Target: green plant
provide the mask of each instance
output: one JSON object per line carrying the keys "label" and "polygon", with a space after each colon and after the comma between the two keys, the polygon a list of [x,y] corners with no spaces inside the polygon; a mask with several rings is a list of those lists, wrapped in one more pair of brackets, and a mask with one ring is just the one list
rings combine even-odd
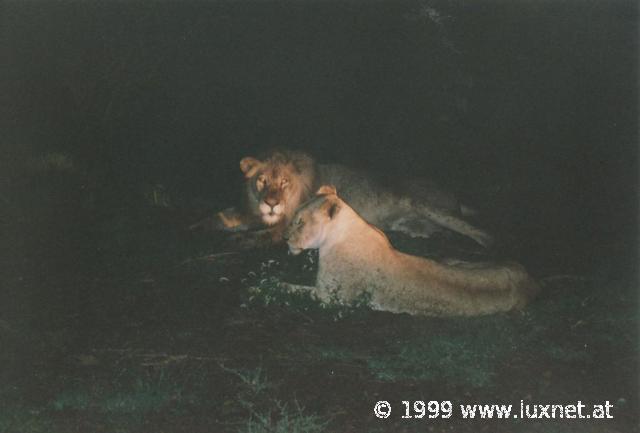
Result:
{"label": "green plant", "polygon": [[267,389],[274,387],[267,379],[262,367],[258,367],[254,369],[239,370],[221,366],[226,371],[232,373],[238,377],[254,396],[258,395]]}
{"label": "green plant", "polygon": [[252,411],[249,418],[238,430],[239,433],[319,433],[325,431],[328,421],[316,415],[309,415],[305,413],[303,408],[296,401],[294,409],[290,410],[287,405],[276,401],[276,411],[269,410],[262,412]]}

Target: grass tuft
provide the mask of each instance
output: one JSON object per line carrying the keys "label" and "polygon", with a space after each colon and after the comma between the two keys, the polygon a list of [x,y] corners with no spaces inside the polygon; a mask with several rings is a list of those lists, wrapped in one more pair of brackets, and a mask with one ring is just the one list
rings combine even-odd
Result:
{"label": "grass tuft", "polygon": [[310,415],[305,413],[304,409],[295,401],[295,406],[292,410],[285,404],[277,403],[277,407],[276,411],[269,410],[262,412],[253,411],[250,417],[238,430],[239,433],[319,433],[325,431],[328,421],[316,415]]}

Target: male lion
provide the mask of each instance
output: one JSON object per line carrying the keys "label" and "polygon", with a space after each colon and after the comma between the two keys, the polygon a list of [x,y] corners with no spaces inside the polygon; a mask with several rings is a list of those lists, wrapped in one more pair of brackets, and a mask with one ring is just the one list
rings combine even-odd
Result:
{"label": "male lion", "polygon": [[335,164],[316,164],[310,156],[301,152],[284,150],[271,152],[264,160],[246,156],[239,163],[246,180],[246,184],[243,207],[226,209],[213,217],[195,224],[191,228],[202,227],[231,231],[246,231],[252,228],[268,228],[251,234],[244,239],[252,237],[255,242],[266,237],[268,242],[278,243],[282,241],[282,233],[297,208],[313,196],[313,192],[322,184],[333,184],[339,188],[343,197],[367,220],[383,229],[400,231],[415,237],[426,237],[443,227],[470,237],[483,246],[492,244],[492,237],[487,233],[473,226],[459,217],[464,209],[452,195],[440,189],[435,184],[413,182],[395,190],[384,185],[362,172]]}
{"label": "male lion", "polygon": [[408,255],[395,250],[381,231],[368,223],[338,196],[334,187],[322,186],[315,197],[299,208],[283,234],[291,252],[296,255],[305,249],[319,249],[318,273],[315,286],[283,285],[291,290],[306,290],[324,303],[334,299],[349,303],[365,292],[370,294],[372,308],[391,312],[440,316],[461,315],[466,316],[481,315],[521,308],[539,291],[537,285],[520,264],[459,263],[455,265],[445,265],[425,258]]}

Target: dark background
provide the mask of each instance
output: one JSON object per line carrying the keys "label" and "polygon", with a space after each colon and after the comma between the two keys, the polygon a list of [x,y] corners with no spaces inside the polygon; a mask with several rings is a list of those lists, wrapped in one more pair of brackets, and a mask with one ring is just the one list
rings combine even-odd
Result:
{"label": "dark background", "polygon": [[[295,431],[363,432],[478,432],[638,432],[638,173],[638,9],[635,1],[434,1],[417,2],[98,2],[0,1],[0,432],[138,432]],[[462,236],[444,232],[425,240],[389,233],[399,250],[432,258],[515,259],[542,285],[541,295],[522,311],[476,318],[430,318],[380,312],[354,306],[320,305],[309,298],[279,291],[279,281],[310,283],[314,277],[313,255],[287,256],[285,247],[242,251],[223,234],[191,232],[188,225],[237,201],[242,185],[238,159],[275,146],[295,147],[314,153],[319,159],[363,167],[389,183],[399,176],[434,178],[481,212],[476,223],[499,237],[497,248],[487,251]],[[400,418],[401,400],[495,403],[614,403],[614,420],[553,420],[476,423],[461,419],[409,420]],[[392,401],[395,419],[379,420],[371,414],[375,400]]]}
{"label": "dark background", "polygon": [[69,155],[83,173],[82,188],[88,188],[105,208],[131,205],[143,184],[164,184],[180,207],[190,207],[199,199],[212,209],[232,203],[240,188],[238,158],[274,146],[298,147],[314,153],[320,160],[337,161],[394,174],[429,176],[459,192],[462,197],[499,224],[498,230],[544,259],[569,269],[591,270],[603,266],[634,271],[636,264],[637,224],[637,8],[634,1],[530,2],[239,2],[4,2],[0,15],[1,43],[0,110],[2,187],[6,190],[22,185],[24,161],[50,151]]}

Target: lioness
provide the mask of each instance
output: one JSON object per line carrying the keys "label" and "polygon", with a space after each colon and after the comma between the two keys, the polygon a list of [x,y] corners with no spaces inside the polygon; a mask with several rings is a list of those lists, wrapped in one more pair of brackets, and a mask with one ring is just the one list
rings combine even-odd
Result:
{"label": "lioness", "polygon": [[296,255],[305,249],[319,249],[318,273],[315,287],[284,285],[293,290],[307,290],[324,303],[336,299],[349,304],[365,291],[370,294],[372,308],[391,312],[440,316],[451,315],[474,316],[521,308],[538,292],[538,286],[522,267],[515,263],[496,264],[468,263],[447,265],[423,258],[405,254],[395,250],[381,231],[368,223],[338,196],[334,187],[322,186],[315,197],[299,208],[284,233],[291,252]]}
{"label": "lioness", "polygon": [[243,231],[260,227],[269,229],[254,233],[257,241],[259,236],[266,236],[270,242],[282,242],[282,232],[299,206],[313,196],[313,192],[322,184],[333,184],[339,188],[343,197],[367,220],[383,229],[400,231],[415,237],[427,237],[435,231],[444,227],[470,237],[483,246],[487,246],[492,243],[492,237],[487,233],[473,226],[460,218],[464,209],[451,194],[443,191],[434,184],[412,182],[397,192],[377,182],[365,173],[335,164],[316,164],[310,156],[299,151],[273,151],[264,160],[246,156],[239,163],[246,180],[246,186],[243,207],[226,209],[213,217],[193,225],[192,228],[207,227],[218,230]]}

